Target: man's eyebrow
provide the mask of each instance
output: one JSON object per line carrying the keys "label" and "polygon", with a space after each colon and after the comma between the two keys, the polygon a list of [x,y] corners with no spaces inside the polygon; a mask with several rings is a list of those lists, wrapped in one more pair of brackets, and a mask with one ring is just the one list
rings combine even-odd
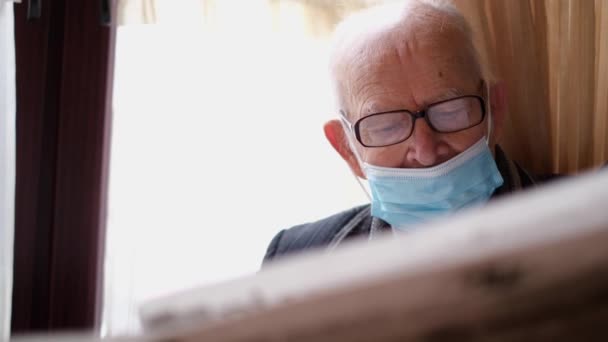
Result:
{"label": "man's eyebrow", "polygon": [[460,89],[456,88],[449,88],[449,89],[439,95],[440,96],[432,97],[430,100],[427,104],[433,103],[453,98],[463,96],[464,94]]}
{"label": "man's eyebrow", "polygon": [[[355,118],[357,120],[370,115],[389,111],[394,110],[404,110],[415,111],[415,108],[405,108],[379,106],[377,102],[373,102],[367,106],[369,106],[367,111],[362,111],[360,110]],[[453,98],[463,96],[466,94],[458,88],[448,88],[444,92],[437,96],[430,97],[422,106],[425,106]],[[348,119],[348,111],[344,110],[345,116]]]}

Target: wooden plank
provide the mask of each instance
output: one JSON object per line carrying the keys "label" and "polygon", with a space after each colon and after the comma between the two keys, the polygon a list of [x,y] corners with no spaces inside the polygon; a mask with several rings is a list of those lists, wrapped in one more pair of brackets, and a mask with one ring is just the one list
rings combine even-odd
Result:
{"label": "wooden plank", "polygon": [[504,341],[523,340],[546,341],[599,340],[608,338],[605,323],[608,318],[608,212],[605,208],[608,198],[608,172],[582,177],[496,202],[481,210],[473,210],[442,221],[437,221],[403,236],[394,237],[390,234],[376,241],[358,241],[330,253],[318,251],[280,261],[255,275],[218,285],[195,289],[151,302],[142,308],[142,317],[148,331],[161,340],[182,341],[368,341]]}

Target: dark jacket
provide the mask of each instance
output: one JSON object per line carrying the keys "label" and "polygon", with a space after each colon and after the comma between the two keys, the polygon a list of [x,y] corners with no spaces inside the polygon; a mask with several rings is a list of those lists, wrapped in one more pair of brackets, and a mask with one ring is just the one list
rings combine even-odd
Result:
{"label": "dark jacket", "polygon": [[[333,248],[345,240],[369,235],[376,231],[390,230],[390,226],[383,220],[370,216],[371,206],[367,204],[349,209],[318,221],[304,224],[280,231],[271,241],[264,258],[264,264],[288,254],[308,249],[326,247]],[[509,159],[499,146],[496,146],[495,161],[504,181],[503,185],[494,192],[491,199],[516,191],[537,185],[538,180],[514,162]]]}

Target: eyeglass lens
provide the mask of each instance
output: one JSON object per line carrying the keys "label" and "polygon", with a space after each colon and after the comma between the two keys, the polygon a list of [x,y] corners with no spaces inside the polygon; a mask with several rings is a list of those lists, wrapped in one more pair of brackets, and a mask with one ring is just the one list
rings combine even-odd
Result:
{"label": "eyeglass lens", "polygon": [[[407,111],[397,111],[388,113],[376,114],[371,115],[360,120],[357,125],[358,133],[358,137],[361,143],[366,146],[384,146],[394,144],[406,140],[411,135],[414,125],[414,121],[413,116]],[[473,96],[469,96],[438,103],[430,106],[426,111],[428,121],[433,129],[442,133],[448,133],[463,130],[479,124],[483,119],[483,103],[480,98]]]}

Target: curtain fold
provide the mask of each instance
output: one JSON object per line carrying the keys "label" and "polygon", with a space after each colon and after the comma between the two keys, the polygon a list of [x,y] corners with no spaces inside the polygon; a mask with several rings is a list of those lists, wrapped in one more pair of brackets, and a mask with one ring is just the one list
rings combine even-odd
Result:
{"label": "curtain fold", "polygon": [[593,160],[594,164],[599,165],[608,161],[608,2],[604,0],[595,0],[595,42],[596,46],[595,73],[596,80],[594,113],[595,113],[593,126],[594,128],[593,137],[594,143]]}
{"label": "curtain fold", "polygon": [[8,339],[10,332],[13,256],[14,218],[15,155],[15,70],[14,37],[13,4],[5,1],[0,1],[0,340]]}

